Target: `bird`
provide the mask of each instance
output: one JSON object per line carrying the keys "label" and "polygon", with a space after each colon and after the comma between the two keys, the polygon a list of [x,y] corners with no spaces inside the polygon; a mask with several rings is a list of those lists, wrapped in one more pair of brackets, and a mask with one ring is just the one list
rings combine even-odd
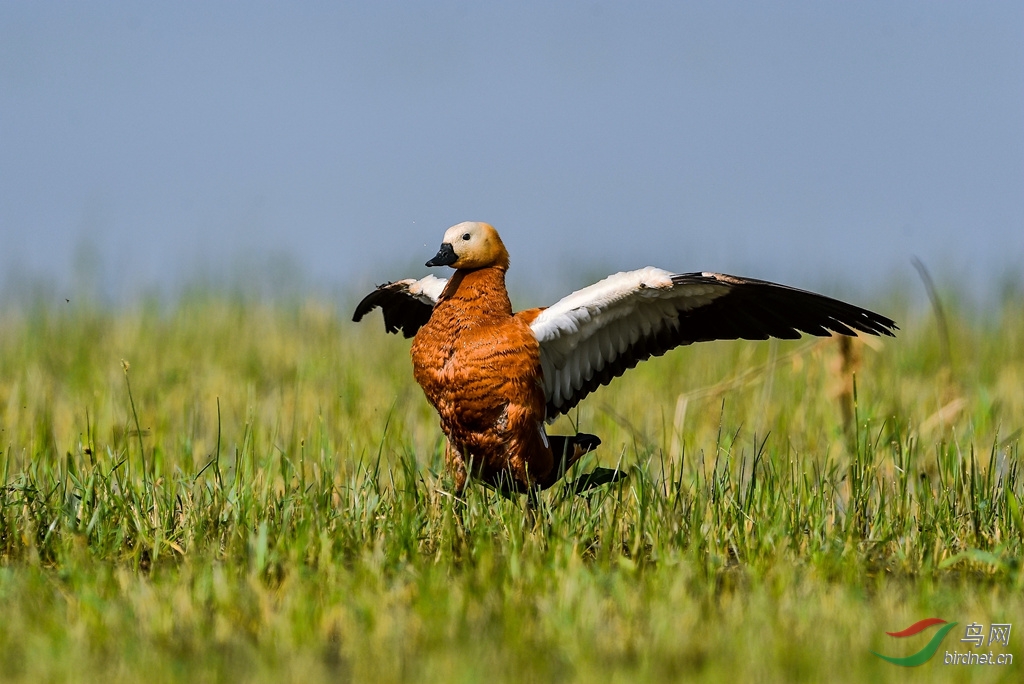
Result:
{"label": "bird", "polygon": [[[536,494],[558,483],[573,464],[601,443],[595,434],[547,435],[546,425],[577,406],[587,395],[649,358],[691,343],[718,340],[796,339],[803,334],[818,336],[867,334],[893,336],[898,327],[889,317],[822,295],[766,281],[712,272],[676,273],[653,267],[617,273],[567,296],[552,305],[514,312],[505,286],[510,257],[495,227],[483,222],[463,222],[446,229],[439,250],[425,265],[455,269],[450,278],[403,279],[382,284],[359,301],[352,319],[357,323],[377,307],[382,311],[386,331],[414,338],[410,349],[414,377],[439,416],[446,439],[445,466],[461,494],[471,477],[507,496],[524,493]],[[585,481],[585,488],[618,480],[620,471],[600,468]]]}

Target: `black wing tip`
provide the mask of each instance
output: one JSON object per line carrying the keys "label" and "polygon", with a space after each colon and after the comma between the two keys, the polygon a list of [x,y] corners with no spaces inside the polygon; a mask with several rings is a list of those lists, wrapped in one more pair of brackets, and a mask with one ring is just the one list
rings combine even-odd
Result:
{"label": "black wing tip", "polygon": [[573,495],[581,495],[595,488],[609,484],[614,484],[627,477],[628,473],[617,468],[613,469],[598,467],[592,471],[579,477],[571,483],[570,490]]}
{"label": "black wing tip", "polygon": [[[793,325],[791,329],[797,333],[794,337],[798,337],[800,333],[821,336],[839,335],[854,336],[860,333],[881,336],[895,337],[895,331],[900,329],[894,320],[872,311],[832,297],[774,282],[720,273],[704,272],[690,272],[671,276],[674,285],[704,281],[708,281],[736,287],[735,293],[745,290],[752,294],[756,292],[785,297],[792,296],[804,300],[805,304],[814,304],[830,320],[824,321],[818,320],[808,326]],[[780,335],[769,334],[775,338]],[[730,293],[721,298],[730,297]]]}
{"label": "black wing tip", "polygon": [[366,314],[370,313],[372,310],[381,306],[380,297],[381,299],[381,292],[393,285],[392,281],[378,286],[358,303],[353,315],[353,322],[360,322]]}
{"label": "black wing tip", "polygon": [[365,315],[376,308],[381,308],[386,332],[394,334],[402,332],[406,339],[413,337],[429,318],[433,308],[430,304],[421,301],[409,293],[408,288],[410,281],[396,281],[382,284],[363,298],[357,306],[353,315],[353,322],[359,323]]}
{"label": "black wing tip", "polygon": [[899,328],[895,321],[887,317],[868,310],[856,307],[855,316],[841,319],[834,319],[837,324],[847,328],[853,328],[853,331],[835,331],[842,335],[855,336],[860,333],[869,334],[875,336],[881,336],[896,337],[895,333]]}
{"label": "black wing tip", "polygon": [[365,315],[374,309],[377,305],[367,301],[371,297],[368,296],[359,302],[355,310],[352,319],[353,322],[357,323],[361,321]]}

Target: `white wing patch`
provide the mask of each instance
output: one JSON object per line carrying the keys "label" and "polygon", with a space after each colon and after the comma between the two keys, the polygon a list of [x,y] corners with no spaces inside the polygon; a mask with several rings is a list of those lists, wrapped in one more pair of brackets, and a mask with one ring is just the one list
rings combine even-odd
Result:
{"label": "white wing patch", "polygon": [[438,278],[432,275],[428,275],[419,280],[408,279],[400,282],[408,283],[407,288],[408,293],[424,303],[432,305],[436,304],[448,282],[447,279]]}
{"label": "white wing patch", "polygon": [[649,266],[643,269],[615,274],[595,284],[575,292],[540,313],[530,325],[539,343],[545,395],[550,406],[561,407],[596,374],[643,339],[656,335],[667,327],[677,328],[680,313],[706,304],[727,293],[730,288],[728,284],[706,283],[674,285],[671,272]]}

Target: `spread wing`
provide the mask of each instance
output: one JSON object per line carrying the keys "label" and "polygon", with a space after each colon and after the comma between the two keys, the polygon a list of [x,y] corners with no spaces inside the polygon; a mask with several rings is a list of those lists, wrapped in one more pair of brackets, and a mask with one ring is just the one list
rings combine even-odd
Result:
{"label": "spread wing", "polygon": [[362,299],[354,311],[353,321],[358,322],[368,313],[378,307],[382,310],[386,331],[390,333],[397,333],[400,329],[406,338],[412,337],[429,319],[436,303],[448,281],[429,275],[419,280],[407,279],[382,285]]}
{"label": "spread wing", "polygon": [[715,273],[674,274],[655,268],[619,273],[568,296],[541,312],[530,325],[539,342],[548,420],[569,411],[588,394],[651,356],[658,356],[675,347],[696,342],[724,339],[798,338],[802,332],[816,336],[868,334],[892,336],[897,327],[894,321],[879,314],[824,296],[773,283]]}

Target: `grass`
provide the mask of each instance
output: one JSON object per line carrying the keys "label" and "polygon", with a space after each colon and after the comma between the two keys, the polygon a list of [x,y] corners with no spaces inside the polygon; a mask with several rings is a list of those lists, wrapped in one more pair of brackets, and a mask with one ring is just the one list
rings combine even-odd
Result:
{"label": "grass", "polygon": [[[950,310],[948,345],[929,316],[902,317],[899,338],[842,345],[836,340],[698,345],[647,363],[587,399],[580,411],[551,430],[594,432],[605,441],[593,463],[630,469],[627,481],[577,498],[558,487],[544,497],[535,523],[522,505],[475,486],[456,504],[441,468],[442,442],[437,420],[411,378],[406,341],[384,334],[378,320],[357,327],[324,302],[271,305],[213,296],[190,296],[171,306],[148,304],[117,312],[73,304],[6,309],[0,326],[0,681],[300,682],[323,681],[1019,681],[1024,608],[1021,431],[1024,426],[1024,307],[1015,299],[985,320]],[[912,670],[891,665],[870,654],[909,655],[925,644],[928,636],[895,641],[884,634],[933,615],[961,623],[1013,623],[1010,645],[981,649],[1014,654],[1013,666],[944,666],[943,650],[970,651],[955,629],[932,661]]]}

